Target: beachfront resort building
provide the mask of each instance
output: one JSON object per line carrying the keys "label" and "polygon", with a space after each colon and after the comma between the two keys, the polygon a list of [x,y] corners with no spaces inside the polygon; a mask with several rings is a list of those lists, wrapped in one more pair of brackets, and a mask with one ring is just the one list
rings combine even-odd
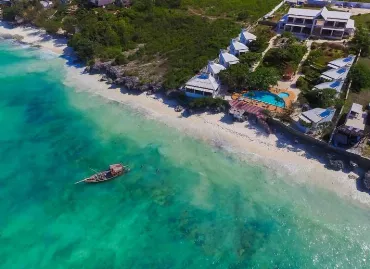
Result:
{"label": "beachfront resort building", "polygon": [[249,32],[245,29],[243,28],[239,36],[239,41],[244,44],[247,45],[251,42],[256,40],[258,38],[255,35]]}
{"label": "beachfront resort building", "polygon": [[348,55],[348,56],[344,58],[340,58],[332,61],[328,63],[328,67],[336,69],[339,68],[347,67],[351,67],[355,60],[355,55]]}
{"label": "beachfront resort building", "polygon": [[240,42],[236,39],[232,39],[230,43],[230,48],[229,46],[230,53],[236,56],[238,56],[243,53],[245,53],[249,51],[248,47],[244,44]]}
{"label": "beachfront resort building", "polygon": [[337,91],[336,97],[339,97],[339,95],[341,92],[344,84],[344,80],[332,80],[334,81],[324,82],[319,84],[315,86],[314,85],[314,90],[317,89],[315,90],[333,89]]}
{"label": "beachfront resort building", "polygon": [[351,146],[355,145],[364,137],[365,133],[365,129],[367,118],[367,112],[363,112],[363,106],[357,103],[353,103],[349,112],[348,113],[344,124],[336,128],[334,139],[333,141],[335,145]]}
{"label": "beachfront resort building", "polygon": [[207,73],[211,74],[211,75],[217,79],[218,79],[218,74],[222,71],[227,69],[223,66],[224,65],[219,64],[214,61],[209,61],[207,67]]}
{"label": "beachfront resort building", "polygon": [[186,83],[183,89],[186,95],[186,96],[194,98],[205,97],[216,97],[219,92],[220,88],[220,84],[215,77],[212,76],[212,74],[204,73],[195,76]]}
{"label": "beachfront resort building", "polygon": [[341,68],[335,69],[331,69],[322,73],[323,74],[319,77],[321,78],[328,81],[339,80],[345,80],[349,72],[350,68],[351,67],[343,67]]}
{"label": "beachfront resort building", "polygon": [[325,7],[319,10],[315,9],[290,8],[288,12],[279,22],[278,29],[290,32],[297,34],[301,34],[320,38],[320,37],[332,39],[340,39],[349,37],[353,35],[355,30],[354,24],[354,20],[350,19],[351,13],[338,11],[330,11]]}
{"label": "beachfront resort building", "polygon": [[298,120],[296,124],[299,130],[305,133],[314,133],[325,127],[327,123],[331,122],[335,114],[336,109],[332,108],[326,108],[328,109],[319,108],[315,108],[310,110],[303,112],[299,115]]}
{"label": "beachfront resort building", "polygon": [[232,65],[237,64],[239,63],[239,59],[234,55],[230,53],[226,50],[221,50],[219,56],[219,63],[225,67],[226,68],[230,67]]}
{"label": "beachfront resort building", "polygon": [[334,60],[328,63],[328,70],[322,73],[320,77],[322,79],[322,83],[318,84],[319,85],[314,86],[314,89],[320,89],[318,90],[329,89],[327,88],[333,89],[337,91],[337,98],[342,90],[346,79],[349,73],[350,69],[353,64],[355,60],[355,55],[350,55],[346,57]]}

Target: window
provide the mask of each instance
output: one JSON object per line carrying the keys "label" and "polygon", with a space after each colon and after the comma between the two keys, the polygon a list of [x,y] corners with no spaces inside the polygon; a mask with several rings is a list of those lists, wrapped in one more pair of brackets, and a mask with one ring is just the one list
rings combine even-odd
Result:
{"label": "window", "polygon": [[309,19],[306,19],[305,22],[305,24],[310,24],[308,25],[313,24],[313,20]]}
{"label": "window", "polygon": [[336,25],[336,27],[343,28],[346,26],[346,23],[342,22],[337,22]]}
{"label": "window", "polygon": [[299,24],[304,22],[304,20],[300,18],[298,18],[293,22],[295,23],[299,23]]}

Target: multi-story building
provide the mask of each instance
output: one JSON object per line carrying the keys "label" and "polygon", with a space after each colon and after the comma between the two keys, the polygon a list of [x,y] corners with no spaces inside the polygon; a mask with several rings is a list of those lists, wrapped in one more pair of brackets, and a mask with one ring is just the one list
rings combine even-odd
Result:
{"label": "multi-story building", "polygon": [[354,20],[350,19],[351,14],[348,12],[334,11],[330,11],[325,7],[319,10],[296,8],[290,8],[288,12],[280,21],[278,25],[279,29],[297,34],[302,34],[321,38],[338,39],[346,38],[354,34],[355,27],[354,26]]}

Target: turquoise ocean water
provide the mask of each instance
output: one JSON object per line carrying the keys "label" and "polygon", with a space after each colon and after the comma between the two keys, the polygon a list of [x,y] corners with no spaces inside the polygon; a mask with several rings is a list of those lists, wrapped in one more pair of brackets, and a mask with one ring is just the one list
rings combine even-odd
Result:
{"label": "turquoise ocean water", "polygon": [[[0,269],[39,268],[261,268],[370,268],[370,210],[356,206],[328,191],[296,183],[292,180],[281,178],[272,170],[242,162],[234,158],[154,121],[146,119],[139,113],[125,107],[68,87],[63,84],[65,74],[62,60],[41,51],[0,42]],[[91,174],[90,168],[101,170],[116,162],[122,162],[132,167],[132,173],[108,183],[96,185],[74,185],[73,183]]]}

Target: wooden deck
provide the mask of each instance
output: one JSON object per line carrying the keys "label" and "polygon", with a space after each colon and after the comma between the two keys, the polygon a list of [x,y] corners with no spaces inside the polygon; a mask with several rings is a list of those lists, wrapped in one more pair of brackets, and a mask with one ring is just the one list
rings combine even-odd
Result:
{"label": "wooden deck", "polygon": [[[247,97],[244,97],[243,94],[248,92],[249,91],[244,91],[240,93],[236,93],[232,94],[232,98],[233,100],[242,99],[247,104],[249,104],[263,108],[268,110],[275,114],[280,114],[284,112],[285,108],[283,108],[273,105],[262,102],[257,100],[251,99]],[[277,88],[270,88],[269,91],[274,94],[285,93],[289,94],[289,96],[283,98],[284,102],[285,102],[286,108],[290,108],[296,98],[296,97],[295,93],[287,89],[282,90]]]}

